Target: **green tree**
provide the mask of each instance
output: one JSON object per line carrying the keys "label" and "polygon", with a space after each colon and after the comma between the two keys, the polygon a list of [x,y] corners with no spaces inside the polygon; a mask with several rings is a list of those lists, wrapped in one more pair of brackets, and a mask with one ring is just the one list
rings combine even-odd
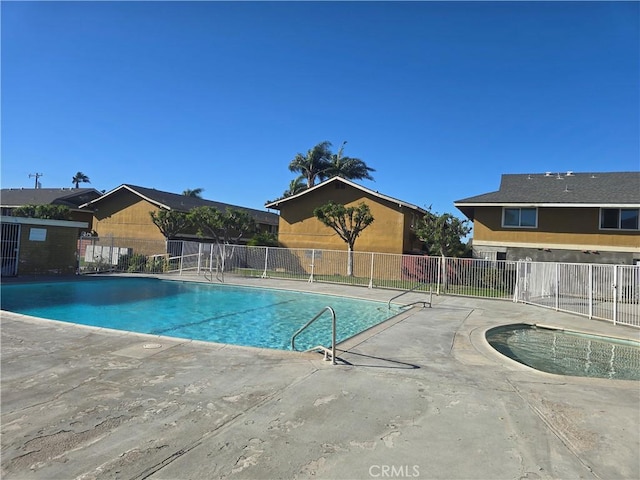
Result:
{"label": "green tree", "polygon": [[203,206],[192,209],[188,215],[191,222],[197,229],[198,235],[213,238],[219,243],[224,243],[228,244],[237,243],[243,236],[253,234],[256,230],[256,223],[254,218],[245,211],[237,209],[229,208],[224,212],[220,212],[217,208],[207,206]]}
{"label": "green tree", "polygon": [[361,159],[343,156],[344,145],[348,142],[344,141],[337,154],[332,154],[330,157],[330,161],[323,173],[326,178],[330,178],[336,176],[351,180],[358,180],[363,179],[374,180],[370,173],[376,171],[372,168],[367,166]]}
{"label": "green tree", "polygon": [[347,157],[343,155],[344,145],[348,142],[344,141],[336,155],[331,150],[332,143],[325,141],[318,144],[308,151],[306,155],[298,153],[289,165],[289,170],[300,174],[299,178],[294,180],[290,185],[289,190],[285,192],[284,196],[289,196],[298,192],[299,185],[306,181],[306,187],[311,189],[315,184],[316,180],[321,181],[337,176],[351,180],[367,179],[374,180],[370,173],[376,171],[372,168],[367,166],[365,162],[357,158]]}
{"label": "green tree", "polygon": [[74,185],[76,189],[78,189],[80,183],[91,183],[88,176],[84,174],[85,173],[78,171],[72,178],[72,182]]}
{"label": "green tree", "polygon": [[283,193],[283,197],[291,196],[301,192],[307,188],[305,182],[305,178],[302,176],[300,176],[290,182],[289,189]]}
{"label": "green tree", "polygon": [[347,207],[344,205],[330,202],[313,210],[314,216],[325,225],[333,229],[338,235],[343,240],[347,243],[348,249],[347,275],[353,276],[353,253],[356,240],[362,231],[372,223],[374,219],[367,204],[361,202],[356,206]]}
{"label": "green tree", "polygon": [[44,219],[59,220],[70,220],[70,210],[67,206],[46,204],[44,205],[27,205],[15,208],[12,212],[11,215],[15,217],[20,217]]}
{"label": "green tree", "polygon": [[279,243],[276,235],[272,233],[268,232],[257,232],[247,243],[248,246],[257,246],[278,247]]}
{"label": "green tree", "polygon": [[187,189],[182,192],[182,195],[185,196],[197,198],[202,198],[202,192],[205,190],[202,188],[198,188],[194,189]]}
{"label": "green tree", "polygon": [[191,224],[186,213],[173,210],[160,210],[156,212],[149,212],[153,223],[156,225],[167,240],[174,238],[177,234],[185,232]]}
{"label": "green tree", "polygon": [[471,228],[468,224],[468,220],[461,220],[451,214],[447,213],[440,215],[432,212],[430,207],[427,213],[418,221],[414,227],[414,232],[419,239],[426,244],[429,255],[452,256],[462,256],[468,247],[461,240],[470,233]]}
{"label": "green tree", "polygon": [[296,173],[299,173],[302,178],[306,180],[307,188],[314,187],[316,179],[321,181],[325,178],[324,173],[330,163],[331,151],[330,152],[331,142],[325,141],[318,144],[308,151],[306,155],[298,153],[289,164],[289,170]]}

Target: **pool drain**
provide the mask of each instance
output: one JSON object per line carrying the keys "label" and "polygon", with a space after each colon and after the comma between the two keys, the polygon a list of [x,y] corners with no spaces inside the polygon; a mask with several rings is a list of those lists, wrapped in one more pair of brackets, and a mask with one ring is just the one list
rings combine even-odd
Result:
{"label": "pool drain", "polygon": [[146,343],[148,344],[144,344],[143,347],[145,349],[157,349],[162,347],[162,345],[158,343]]}

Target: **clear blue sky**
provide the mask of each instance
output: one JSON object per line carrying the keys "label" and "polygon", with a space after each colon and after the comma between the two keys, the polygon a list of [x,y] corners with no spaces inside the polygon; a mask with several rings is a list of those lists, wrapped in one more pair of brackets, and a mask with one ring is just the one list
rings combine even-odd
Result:
{"label": "clear blue sky", "polygon": [[92,187],[109,191],[124,182],[179,193],[186,189],[203,188],[205,198],[263,210],[264,202],[280,197],[295,175],[287,169],[291,158],[324,140],[332,141],[336,150],[347,139],[345,155],[360,158],[375,169],[375,181],[360,182],[365,186],[416,205],[462,216],[452,204],[457,199],[496,190],[502,173],[622,171],[640,171],[639,111],[640,3],[636,2],[193,2],[1,2],[2,72],[1,187],[33,187],[32,173],[42,173],[42,187],[72,187],[71,177],[80,170],[90,177]]}

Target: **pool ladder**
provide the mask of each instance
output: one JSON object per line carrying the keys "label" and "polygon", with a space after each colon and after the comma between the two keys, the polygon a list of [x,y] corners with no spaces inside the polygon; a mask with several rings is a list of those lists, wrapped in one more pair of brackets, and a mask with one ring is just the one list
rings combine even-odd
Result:
{"label": "pool ladder", "polygon": [[291,340],[291,347],[295,352],[295,341],[296,337],[326,312],[330,312],[332,319],[332,336],[331,349],[320,345],[307,350],[307,352],[320,350],[324,352],[324,360],[328,360],[328,356],[331,356],[332,365],[336,365],[336,314],[332,307],[326,306],[314,317],[292,335]]}
{"label": "pool ladder", "polygon": [[[433,294],[431,286],[429,289],[429,300],[416,301],[402,306],[405,307],[418,304],[422,304],[424,309],[428,306],[430,309],[432,306],[432,300]],[[388,309],[392,308],[391,307],[391,302],[396,299],[404,295],[412,292],[421,286],[426,285],[425,283],[419,283],[410,289],[403,292],[391,298],[388,302]]]}

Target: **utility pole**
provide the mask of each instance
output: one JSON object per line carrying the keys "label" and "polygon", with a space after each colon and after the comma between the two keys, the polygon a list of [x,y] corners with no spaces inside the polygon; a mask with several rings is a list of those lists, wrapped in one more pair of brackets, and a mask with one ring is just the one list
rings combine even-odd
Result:
{"label": "utility pole", "polygon": [[29,174],[29,178],[35,177],[35,188],[37,189],[39,188],[39,184],[38,179],[44,175],[41,173],[36,173],[34,174]]}

